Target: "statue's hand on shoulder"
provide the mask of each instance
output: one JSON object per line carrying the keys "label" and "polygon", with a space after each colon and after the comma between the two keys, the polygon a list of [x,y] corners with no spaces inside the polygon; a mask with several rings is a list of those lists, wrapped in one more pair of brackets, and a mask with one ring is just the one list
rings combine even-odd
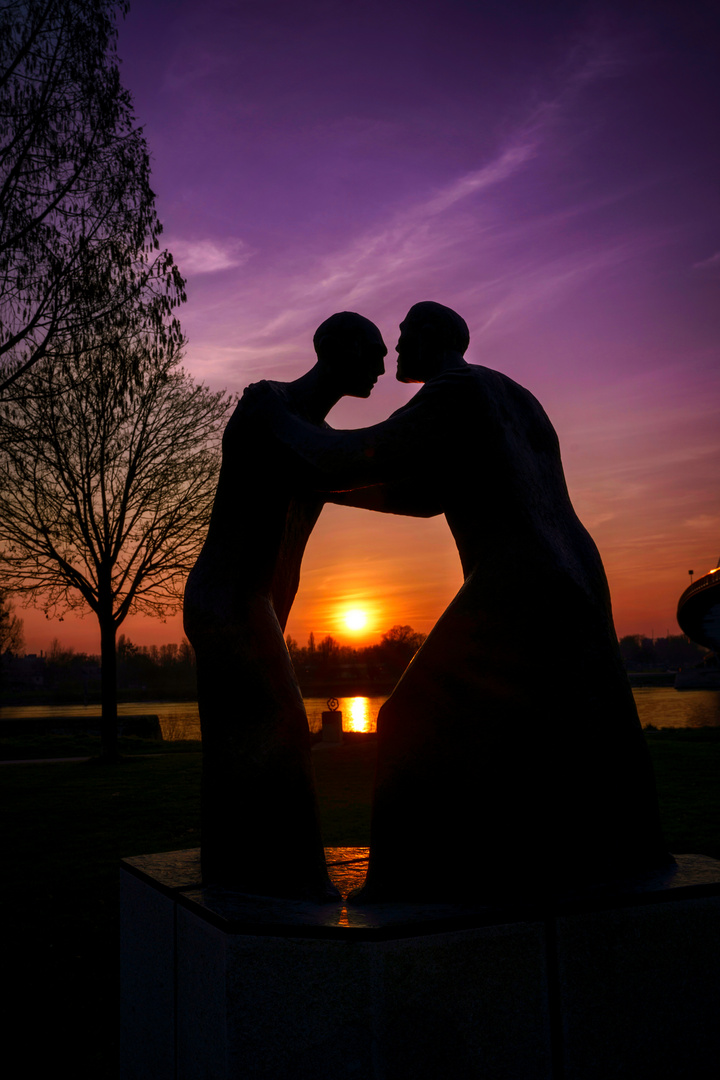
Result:
{"label": "statue's hand on shoulder", "polygon": [[271,406],[272,401],[277,399],[277,395],[273,393],[270,383],[266,380],[262,380],[258,382],[249,384],[245,389],[241,397],[241,402],[243,413],[247,415],[257,414],[261,412],[265,413]]}
{"label": "statue's hand on shoulder", "polygon": [[296,438],[301,428],[291,426],[293,422],[297,425],[303,424],[293,413],[288,396],[286,384],[263,381],[247,386],[241,401],[244,413],[255,420],[261,420],[267,431],[288,438],[295,432]]}

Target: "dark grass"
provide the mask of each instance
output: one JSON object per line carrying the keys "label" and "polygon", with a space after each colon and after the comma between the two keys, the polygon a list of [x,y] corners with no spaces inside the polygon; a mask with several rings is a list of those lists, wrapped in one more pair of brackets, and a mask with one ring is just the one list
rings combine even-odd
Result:
{"label": "dark grass", "polygon": [[44,1075],[49,1060],[66,1063],[75,1077],[110,1077],[116,1075],[118,876],[118,862],[121,855],[195,846],[199,843],[199,753],[192,754],[129,758],[114,766],[101,766],[96,762],[38,765],[7,765],[1,767],[5,860],[2,895],[7,954],[2,967],[11,976],[12,1000],[20,1016],[7,1029],[26,1032],[22,1045],[24,1075]]}
{"label": "dark grass", "polygon": [[343,746],[329,748],[318,746],[313,755],[324,840],[327,846],[369,846],[372,785],[376,750],[376,740],[374,736],[356,736],[354,740],[346,738]]}
{"label": "dark grass", "polygon": [[[99,756],[101,752],[101,740],[99,735],[78,734],[42,734],[0,737],[0,762],[39,759],[56,759]],[[135,736],[126,736],[118,739],[119,752],[123,755],[150,754],[186,753],[190,750],[201,751],[201,742],[148,739]]]}
{"label": "dark grass", "polygon": [[703,728],[699,729],[669,729],[646,733],[655,771],[662,822],[671,851],[678,853],[702,853],[720,860],[720,728]]}
{"label": "dark grass", "polygon": [[[92,762],[0,766],[3,831],[3,972],[17,1016],[4,1009],[4,1028],[22,1049],[22,1076],[68,1067],[75,1078],[88,1077],[99,1080],[116,1076],[118,993],[118,864],[120,857],[199,845],[200,753],[179,753],[182,744],[173,744],[171,754],[127,758],[111,767]],[[649,732],[648,740],[655,765],[663,821],[671,850],[680,853],[697,852],[720,857],[720,730]],[[341,747],[315,750],[314,756],[326,844],[367,846],[375,747],[374,738],[356,736]],[[141,742],[129,740],[137,751]]]}

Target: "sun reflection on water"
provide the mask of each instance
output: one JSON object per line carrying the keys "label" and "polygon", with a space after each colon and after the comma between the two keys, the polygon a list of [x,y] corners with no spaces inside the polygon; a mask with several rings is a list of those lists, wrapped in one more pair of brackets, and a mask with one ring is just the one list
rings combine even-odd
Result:
{"label": "sun reflection on water", "polygon": [[348,715],[344,720],[344,729],[353,732],[368,732],[370,729],[370,720],[369,699],[366,697],[355,697],[347,699],[345,705]]}

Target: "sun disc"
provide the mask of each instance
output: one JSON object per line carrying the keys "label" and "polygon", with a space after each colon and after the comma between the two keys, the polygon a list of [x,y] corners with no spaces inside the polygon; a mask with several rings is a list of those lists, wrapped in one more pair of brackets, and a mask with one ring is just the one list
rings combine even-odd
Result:
{"label": "sun disc", "polygon": [[362,630],[365,626],[368,620],[367,614],[363,611],[357,609],[353,609],[346,612],[344,617],[345,623],[348,629],[354,631]]}

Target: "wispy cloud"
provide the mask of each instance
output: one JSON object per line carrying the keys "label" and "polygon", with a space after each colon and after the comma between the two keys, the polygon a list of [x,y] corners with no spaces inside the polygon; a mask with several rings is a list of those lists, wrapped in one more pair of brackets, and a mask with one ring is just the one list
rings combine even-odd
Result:
{"label": "wispy cloud", "polygon": [[247,283],[248,292],[236,309],[245,311],[255,325],[244,324],[244,344],[265,349],[287,345],[313,321],[326,316],[329,310],[358,309],[380,320],[387,311],[397,323],[403,305],[430,297],[449,303],[462,301],[476,312],[475,333],[487,331],[491,325],[506,322],[547,307],[555,297],[563,297],[593,275],[631,260],[657,243],[657,237],[640,234],[620,239],[611,237],[586,245],[566,244],[553,251],[553,245],[543,243],[543,236],[558,237],[564,224],[596,208],[585,204],[565,209],[562,215],[549,212],[521,222],[498,213],[495,206],[482,200],[529,169],[539,149],[536,140],[508,147],[494,161],[457,179],[344,246],[286,273],[274,266]]}
{"label": "wispy cloud", "polygon": [[415,216],[428,217],[442,213],[460,201],[494,186],[511,177],[536,154],[537,144],[533,139],[509,147],[495,160],[480,168],[461,177],[456,181],[448,185],[425,203],[418,206],[415,211]]}
{"label": "wispy cloud", "polygon": [[687,519],[683,523],[686,528],[699,529],[709,529],[714,530],[716,534],[720,532],[720,514],[711,515],[707,514],[703,514]]}
{"label": "wispy cloud", "polygon": [[708,269],[720,269],[720,252],[717,252],[710,257],[693,264],[693,269],[705,270]]}
{"label": "wispy cloud", "polygon": [[[548,184],[547,166],[562,138],[562,155],[572,155],[563,118],[570,114],[582,89],[617,73],[621,61],[598,48],[594,51],[585,47],[570,58],[556,94],[531,108],[505,139],[499,151],[480,166],[422,194],[357,236],[349,229],[342,243],[297,252],[289,245],[279,253],[259,252],[251,274],[240,273],[230,282],[221,302],[230,315],[213,316],[213,337],[220,349],[231,340],[235,374],[257,370],[259,356],[277,372],[293,363],[294,356],[306,355],[308,329],[334,310],[359,310],[382,324],[384,318],[396,325],[409,303],[431,298],[460,307],[474,319],[473,334],[503,331],[573,293],[593,275],[606,272],[639,256],[661,240],[637,230],[620,236],[587,226],[610,204],[627,197],[628,191],[578,192],[560,209],[554,200],[535,199],[534,176],[539,190]],[[221,293],[193,297],[198,328]],[[223,249],[215,262],[211,252],[196,273],[229,267],[234,253]],[[211,346],[191,335],[194,352]],[[241,263],[248,255],[242,246],[237,254]]]}
{"label": "wispy cloud", "polygon": [[191,241],[180,239],[168,240],[168,246],[183,273],[189,275],[206,274],[238,267],[245,263],[253,253],[243,241],[235,239],[221,241],[213,240],[201,240]]}
{"label": "wispy cloud", "polygon": [[509,145],[494,159],[479,169],[463,175],[369,231],[330,253],[305,263],[301,272],[275,278],[273,286],[277,314],[255,330],[254,340],[276,340],[306,325],[309,312],[358,307],[372,297],[374,302],[406,290],[412,282],[422,277],[427,280],[444,261],[451,266],[457,247],[466,244],[469,230],[474,236],[494,226],[484,219],[482,206],[477,205],[477,197],[509,180],[528,164],[536,152],[536,140]]}

